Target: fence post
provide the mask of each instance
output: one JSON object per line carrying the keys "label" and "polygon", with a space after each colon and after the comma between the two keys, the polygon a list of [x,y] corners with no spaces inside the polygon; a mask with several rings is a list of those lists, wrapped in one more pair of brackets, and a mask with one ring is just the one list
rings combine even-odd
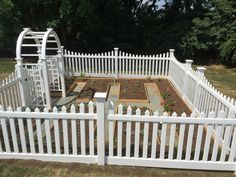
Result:
{"label": "fence post", "polygon": [[194,60],[187,59],[185,60],[186,64],[186,66],[189,70],[191,68],[193,61]]}
{"label": "fence post", "polygon": [[43,58],[41,57],[42,68],[43,76],[44,92],[45,90],[46,104],[48,109],[51,109],[51,102],[50,89],[49,85],[48,70],[46,58]]}
{"label": "fence post", "polygon": [[59,65],[59,71],[61,82],[62,93],[62,97],[66,97],[65,81],[65,76],[64,61],[64,57],[63,50],[64,46],[61,46],[61,50],[58,50],[58,57],[59,61],[58,59]]}
{"label": "fence post", "polygon": [[197,81],[196,85],[194,98],[193,105],[194,109],[196,109],[200,112],[202,110],[198,110],[198,106],[200,99],[199,101],[200,95],[200,83],[202,80],[204,75],[204,71],[207,69],[204,67],[197,67],[198,74],[197,77]]}
{"label": "fence post", "polygon": [[118,52],[119,48],[114,48],[115,60],[115,77],[118,78],[118,73],[119,75],[118,70]]}
{"label": "fence post", "polygon": [[15,58],[16,62],[17,60],[17,65],[16,63],[15,68],[17,73],[17,77],[21,79],[19,83],[19,87],[21,99],[21,104],[23,105],[17,105],[20,106],[31,106],[31,100],[29,100],[29,92],[27,91],[27,87],[26,83],[27,83],[26,73],[24,69],[23,68],[22,62],[23,58]]}
{"label": "fence post", "polygon": [[96,92],[94,96],[95,100],[96,98],[97,117],[97,141],[98,161],[98,165],[105,165],[105,130],[105,101],[107,94],[106,92]]}
{"label": "fence post", "polygon": [[168,76],[170,76],[172,72],[172,69],[171,71],[172,67],[172,60],[175,59],[174,53],[175,49],[169,49],[169,61],[170,59],[169,67]]}
{"label": "fence post", "polygon": [[188,87],[188,75],[189,71],[191,68],[191,66],[193,62],[193,60],[191,60],[187,59],[186,61],[185,59],[186,65],[185,76],[184,80],[183,89],[184,98],[186,98],[186,95]]}
{"label": "fence post", "polygon": [[174,54],[175,50],[176,49],[169,49],[170,57],[171,59],[175,58]]}

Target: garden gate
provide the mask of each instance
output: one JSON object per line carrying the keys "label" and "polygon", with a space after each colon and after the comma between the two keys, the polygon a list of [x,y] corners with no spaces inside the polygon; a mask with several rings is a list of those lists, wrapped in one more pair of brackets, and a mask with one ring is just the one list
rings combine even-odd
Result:
{"label": "garden gate", "polygon": [[[51,108],[51,100],[50,91],[58,91],[62,92],[62,96],[65,97],[65,89],[63,67],[62,52],[63,48],[60,43],[60,41],[56,33],[50,28],[45,32],[35,32],[28,28],[25,28],[18,37],[16,51],[16,60],[17,62],[16,69],[21,79],[20,85],[22,98],[29,98],[22,101],[22,105],[28,106],[33,105],[47,105],[48,108]],[[31,60],[37,57],[38,61],[37,63],[30,63],[24,64],[22,63],[23,57]],[[32,95],[30,98],[25,95],[29,94],[25,91],[27,85],[30,85],[30,92]],[[31,82],[32,84],[28,83]]]}

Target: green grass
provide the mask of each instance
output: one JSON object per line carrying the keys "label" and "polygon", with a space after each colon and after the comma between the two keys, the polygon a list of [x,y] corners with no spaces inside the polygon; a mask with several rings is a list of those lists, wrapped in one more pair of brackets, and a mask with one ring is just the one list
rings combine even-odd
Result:
{"label": "green grass", "polygon": [[213,85],[213,86],[226,95],[236,99],[236,68],[228,68],[224,66],[220,65],[213,65],[209,66],[204,66],[208,69],[204,72],[206,76]]}
{"label": "green grass", "polygon": [[16,62],[13,58],[0,58],[0,81],[4,79],[6,77],[13,71],[14,71],[15,66]]}
{"label": "green grass", "polygon": [[149,177],[147,176],[174,177],[178,176],[185,177],[189,176],[194,177],[202,176],[200,177],[229,177],[234,176],[234,172],[212,172],[204,171],[182,170],[167,169],[155,168],[133,167],[117,166],[105,165],[107,166],[101,166],[88,164],[68,163],[61,163],[43,162],[31,160],[0,160],[0,176],[5,177],[18,176],[16,177],[30,176],[45,177],[49,176],[56,177],[60,176],[61,177],[67,176],[74,177],[83,177],[81,176],[90,177],[122,177],[120,176],[129,177]]}

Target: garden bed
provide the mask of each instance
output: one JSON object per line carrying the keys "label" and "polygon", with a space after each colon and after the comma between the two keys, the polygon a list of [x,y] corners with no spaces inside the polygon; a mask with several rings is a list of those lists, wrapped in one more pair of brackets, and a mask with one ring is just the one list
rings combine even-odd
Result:
{"label": "garden bed", "polygon": [[191,111],[182,99],[170,82],[166,79],[152,79],[154,80],[146,79],[120,79],[100,78],[73,78],[73,82],[69,83],[71,84],[68,88],[74,88],[78,82],[87,82],[78,96],[78,100],[86,100],[88,101],[93,99],[95,92],[105,92],[109,93],[110,85],[115,83],[120,85],[119,100],[126,100],[131,102],[134,101],[138,102],[147,101],[148,103],[148,95],[146,92],[145,83],[156,83],[162,98],[160,98],[162,101],[161,105],[164,109],[164,111],[171,113],[176,112],[180,116],[184,111],[187,115],[191,115]]}
{"label": "garden bed", "polygon": [[115,83],[121,84],[120,85],[121,87],[120,88],[119,99],[138,100],[147,100],[148,98],[145,90],[144,83],[148,83],[151,81],[144,79],[113,79],[95,78],[90,78],[88,79],[76,79],[75,82],[85,82],[85,80],[86,80],[86,84],[82,91],[77,98],[82,99],[88,98],[86,99],[92,99],[96,91],[97,92],[108,92],[109,90],[109,85]]}
{"label": "garden bed", "polygon": [[163,104],[164,110],[171,113],[176,112],[179,116],[184,112],[189,116],[191,113],[191,111],[185,103],[180,96],[176,91],[170,82],[166,79],[160,79],[155,81],[161,94],[163,100]]}

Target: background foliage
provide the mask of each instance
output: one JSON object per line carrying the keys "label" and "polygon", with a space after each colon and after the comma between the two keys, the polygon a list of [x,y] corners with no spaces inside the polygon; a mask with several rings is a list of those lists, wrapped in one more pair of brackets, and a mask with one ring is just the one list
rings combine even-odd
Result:
{"label": "background foliage", "polygon": [[53,27],[59,35],[62,43],[68,49],[85,52],[98,52],[110,50],[114,47],[118,47],[122,50],[135,53],[148,54],[152,54],[166,51],[170,48],[175,48],[177,57],[184,59],[189,57],[200,63],[222,63],[230,65],[236,65],[236,0],[160,0],[164,3],[163,7],[158,7],[156,0],[87,0],[4,0],[0,0],[0,56],[15,56],[15,47],[17,36],[21,32],[23,27],[30,27],[34,30],[44,30],[48,27]]}

